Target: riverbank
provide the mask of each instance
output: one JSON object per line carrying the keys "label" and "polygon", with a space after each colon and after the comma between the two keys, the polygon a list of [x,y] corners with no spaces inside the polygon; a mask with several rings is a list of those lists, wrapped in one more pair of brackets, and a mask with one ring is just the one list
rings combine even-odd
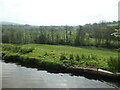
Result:
{"label": "riverbank", "polygon": [[[22,64],[28,65],[32,67],[41,68],[56,72],[68,72],[76,74],[83,74],[83,75],[87,74],[95,76],[95,78],[105,78],[109,80],[110,79],[116,78],[116,80],[119,80],[120,76],[120,75],[117,74],[100,71],[98,71],[102,69],[107,70],[111,70],[113,69],[109,67],[108,63],[109,55],[111,55],[115,57],[117,57],[117,51],[113,50],[109,50],[101,48],[87,47],[86,48],[82,47],[61,46],[53,45],[49,45],[33,44],[19,45],[7,44],[3,44],[3,48],[2,55],[3,59],[8,62],[16,62]],[[96,69],[94,68],[102,68],[100,69]],[[99,54],[102,53],[104,54]],[[83,68],[80,68],[81,67]]]}

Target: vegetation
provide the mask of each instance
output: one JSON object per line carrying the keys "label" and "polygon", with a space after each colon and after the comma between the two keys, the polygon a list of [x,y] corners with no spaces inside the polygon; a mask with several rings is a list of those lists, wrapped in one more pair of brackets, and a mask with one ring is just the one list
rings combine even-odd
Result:
{"label": "vegetation", "polygon": [[117,57],[110,57],[109,61],[108,59],[108,64],[110,68],[108,68],[114,72],[120,72],[120,59]]}
{"label": "vegetation", "polygon": [[[61,45],[53,45],[35,44],[25,44],[21,45],[9,44],[2,44],[3,48],[3,53],[2,51],[3,58],[4,60],[9,61],[9,60],[15,62],[20,62],[28,64],[28,63],[33,64],[35,64],[39,66],[40,67],[56,69],[59,69],[65,67],[83,67],[96,68],[100,68],[109,70],[114,72],[118,72],[120,69],[120,62],[119,64],[117,60],[118,55],[117,51],[113,49],[98,48],[94,47],[77,47]],[[22,51],[23,49],[25,50],[24,52]],[[116,63],[118,64],[116,67]],[[20,48],[19,49],[19,50],[16,49]],[[112,59],[111,57],[112,55]],[[117,62],[114,62],[115,61]]]}
{"label": "vegetation", "polygon": [[[21,25],[2,25],[2,41],[3,43],[20,44],[27,44],[31,43],[40,44],[45,44],[60,45],[64,45],[81,46],[94,46],[98,47],[113,48],[120,48],[120,46],[118,44],[118,38],[114,36],[115,30],[116,29],[118,29],[118,25],[113,25],[109,26],[110,22],[100,22],[102,23],[87,24],[83,26],[39,26]],[[115,21],[114,23],[110,23],[112,24],[116,23]]]}
{"label": "vegetation", "polygon": [[[119,26],[116,21],[112,21],[114,22],[104,22],[91,24],[87,24],[83,26],[38,26],[22,25],[16,24],[18,25],[2,25],[2,33],[3,51],[2,50],[3,59],[8,60],[12,60],[13,62],[17,61],[18,62],[35,64],[41,67],[47,68],[58,69],[62,68],[63,67],[82,67],[99,68],[106,69],[115,72],[120,72],[120,56],[119,58],[120,45],[119,40],[120,42],[120,31]],[[48,44],[50,45],[45,45]]]}

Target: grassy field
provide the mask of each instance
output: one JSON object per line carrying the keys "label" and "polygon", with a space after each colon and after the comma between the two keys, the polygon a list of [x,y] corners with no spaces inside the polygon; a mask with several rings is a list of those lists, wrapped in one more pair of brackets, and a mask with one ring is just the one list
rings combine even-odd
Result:
{"label": "grassy field", "polygon": [[[84,67],[95,68],[99,68],[106,69],[111,71],[115,71],[117,67],[112,67],[113,63],[117,60],[118,56],[118,54],[117,50],[101,48],[91,47],[77,47],[61,45],[53,45],[35,44],[31,44],[17,45],[7,44],[3,44],[3,59],[9,59],[13,58],[13,56],[19,57],[24,62],[28,61],[29,63],[29,59],[34,61],[37,60],[36,64],[37,63],[40,63],[40,65],[43,65],[47,67],[51,67],[55,68],[58,64],[59,65],[67,67]],[[114,62],[109,62],[111,60]]]}
{"label": "grassy field", "polygon": [[76,55],[76,54],[81,55],[83,54],[88,55],[93,54],[98,56],[99,57],[107,58],[111,56],[118,56],[118,52],[115,50],[107,49],[103,48],[89,47],[75,47],[71,46],[59,45],[52,45],[38,44],[24,44],[26,45],[21,45],[19,46],[26,47],[31,47],[36,49],[33,51],[34,52],[27,54],[30,55],[34,55],[35,53],[35,56],[39,56],[41,52],[42,54],[47,52],[50,53],[51,53],[51,52],[55,54],[55,56],[59,56],[58,57],[62,54],[60,53],[66,53],[67,55],[71,54]]}
{"label": "grassy field", "polygon": [[108,26],[118,26],[118,24],[108,24]]}

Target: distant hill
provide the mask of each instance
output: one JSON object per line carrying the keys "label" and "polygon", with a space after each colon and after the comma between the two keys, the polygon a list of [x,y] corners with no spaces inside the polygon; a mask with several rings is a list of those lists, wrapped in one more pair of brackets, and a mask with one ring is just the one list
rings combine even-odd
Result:
{"label": "distant hill", "polygon": [[39,25],[35,25],[23,24],[17,23],[5,21],[1,21],[3,22],[0,22],[0,25],[17,25],[30,26],[37,26]]}
{"label": "distant hill", "polygon": [[1,21],[3,22],[0,22],[0,25],[20,25],[17,23],[9,22],[5,21]]}

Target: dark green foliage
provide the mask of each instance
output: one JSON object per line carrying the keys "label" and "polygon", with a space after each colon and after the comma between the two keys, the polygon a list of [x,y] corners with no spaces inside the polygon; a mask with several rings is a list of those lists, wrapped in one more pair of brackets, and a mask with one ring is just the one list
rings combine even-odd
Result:
{"label": "dark green foliage", "polygon": [[87,58],[89,61],[91,58],[91,56],[89,54]]}
{"label": "dark green foliage", "polygon": [[33,64],[37,64],[35,65],[40,64],[38,63],[42,60],[39,60],[33,57],[29,57],[28,59],[28,63]]}
{"label": "dark green foliage", "polygon": [[118,53],[120,53],[120,48],[117,49]]}
{"label": "dark green foliage", "polygon": [[[2,51],[3,60],[14,62],[18,62],[22,63],[35,65],[39,67],[55,69],[58,69],[62,67],[82,67],[99,68],[105,69],[116,72],[120,72],[120,60],[118,60],[117,53],[117,51],[111,49],[109,50],[104,49],[104,48],[86,47],[87,48],[81,47],[64,46],[60,45],[60,46],[55,45],[51,45],[33,44],[17,45],[13,44],[3,44],[3,50],[5,51]],[[110,59],[107,59],[111,56],[117,56],[115,57],[111,57]],[[109,53],[110,55],[106,54]],[[71,53],[72,50],[72,55]],[[106,61],[108,60],[108,62]],[[63,52],[64,51],[66,52]],[[91,53],[93,54],[90,54]],[[94,54],[95,53],[97,54]]]}
{"label": "dark green foliage", "polygon": [[112,71],[116,72],[120,72],[120,58],[116,57],[110,57],[108,61],[109,69]]}
{"label": "dark green foliage", "polygon": [[86,65],[91,68],[98,68],[98,62],[96,61],[88,61],[90,62],[86,62]]}
{"label": "dark green foliage", "polygon": [[70,59],[69,57],[70,61],[72,59],[73,61],[74,57],[73,54],[70,54]]}
{"label": "dark green foliage", "polygon": [[34,49],[32,48],[22,48],[18,51],[23,54],[24,54],[32,52]]}
{"label": "dark green foliage", "polygon": [[2,57],[4,57],[7,52],[8,51],[2,51]]}
{"label": "dark green foliage", "polygon": [[38,66],[39,64],[39,66],[44,68],[47,69],[59,70],[60,69],[64,67],[60,64],[56,62],[44,61],[40,61],[42,62],[39,62]]}
{"label": "dark green foliage", "polygon": [[91,54],[91,59],[96,60],[97,58],[97,56],[93,54]]}
{"label": "dark green foliage", "polygon": [[80,59],[79,55],[76,55],[76,56],[75,60],[78,61],[80,61]]}
{"label": "dark green foliage", "polygon": [[92,46],[101,47],[114,48],[118,48],[120,47],[117,43],[118,38],[111,34],[115,32],[115,28],[116,29],[119,27],[117,26],[109,26],[105,23],[96,23],[92,24],[87,24],[83,26],[44,26],[36,27],[21,25],[2,25],[2,42],[4,43],[21,44],[35,43],[40,44],[55,44],[60,45],[58,44],[66,45],[83,46]]}
{"label": "dark green foliage", "polygon": [[27,47],[23,47],[12,45],[8,45],[10,44],[6,45],[3,45],[2,49],[4,50],[2,51],[7,51],[19,53],[24,54],[32,52],[34,49],[32,48]]}
{"label": "dark green foliage", "polygon": [[3,56],[3,60],[14,62],[16,62],[20,60],[21,60],[20,57],[21,56],[17,53],[8,53]]}
{"label": "dark green foliage", "polygon": [[81,59],[86,59],[86,57],[83,53],[81,56]]}
{"label": "dark green foliage", "polygon": [[21,47],[12,45],[8,45],[4,44],[6,45],[2,45],[2,50],[5,51],[18,52],[19,52],[19,51]]}
{"label": "dark green foliage", "polygon": [[63,65],[66,65],[64,66],[69,67],[70,65],[70,61],[68,60],[63,60]]}
{"label": "dark green foliage", "polygon": [[45,52],[44,56],[48,56],[48,54],[49,53]]}
{"label": "dark green foliage", "polygon": [[67,59],[64,53],[62,53],[60,57],[60,60],[66,60],[64,59],[68,60]]}

